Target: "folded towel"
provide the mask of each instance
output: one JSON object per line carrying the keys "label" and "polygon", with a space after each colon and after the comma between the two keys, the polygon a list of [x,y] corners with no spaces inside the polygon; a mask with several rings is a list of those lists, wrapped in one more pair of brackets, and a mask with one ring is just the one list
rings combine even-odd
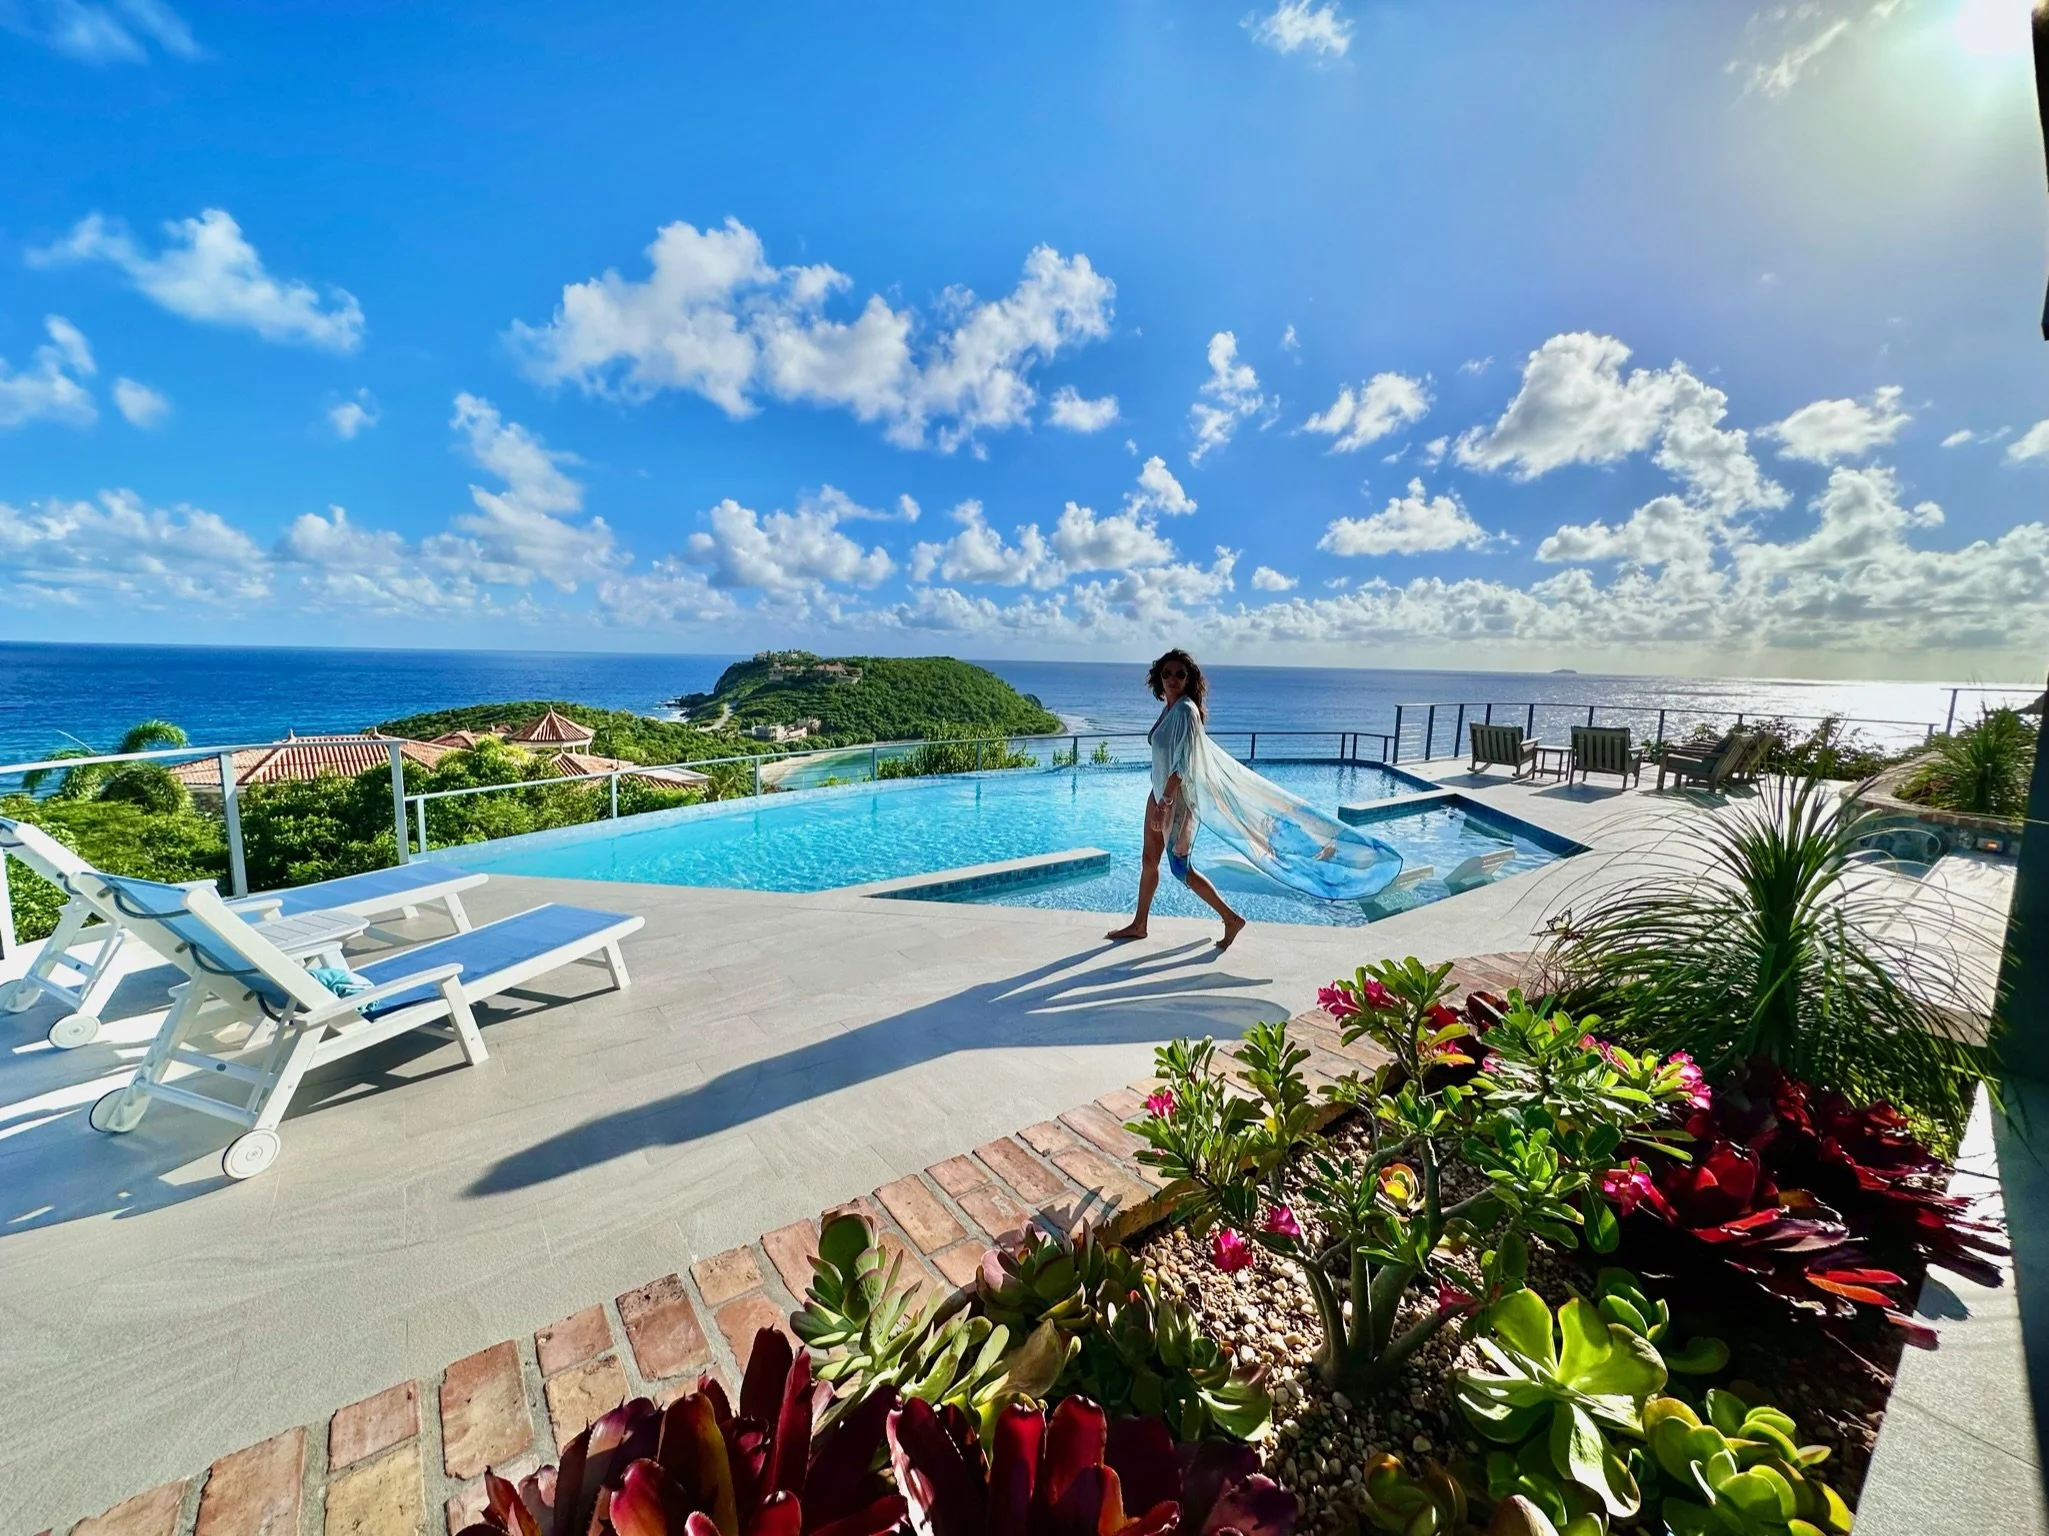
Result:
{"label": "folded towel", "polygon": [[348,969],[333,967],[321,967],[310,970],[310,976],[339,997],[349,997],[372,989],[375,983],[365,976]]}

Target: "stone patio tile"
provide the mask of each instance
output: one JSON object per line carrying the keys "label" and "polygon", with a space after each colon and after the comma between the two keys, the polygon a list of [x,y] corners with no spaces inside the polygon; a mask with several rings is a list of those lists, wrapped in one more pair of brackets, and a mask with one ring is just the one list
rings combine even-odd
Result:
{"label": "stone patio tile", "polygon": [[762,1327],[771,1327],[792,1337],[783,1311],[763,1293],[755,1292],[728,1303],[716,1312],[716,1322],[729,1347],[740,1370],[744,1373],[751,1355],[757,1333]]}
{"label": "stone patio tile", "polygon": [[616,1355],[607,1354],[551,1377],[544,1383],[544,1393],[558,1450],[605,1413],[625,1402],[630,1390],[623,1364]]}
{"label": "stone patio tile", "polygon": [[707,1259],[699,1260],[691,1266],[691,1275],[706,1303],[715,1307],[748,1290],[758,1288],[762,1283],[762,1275],[750,1248],[743,1246],[728,1249]]}
{"label": "stone patio tile", "polygon": [[534,1438],[516,1344],[509,1339],[454,1363],[446,1370],[439,1392],[445,1469],[451,1477],[468,1478],[505,1463],[527,1450]]}
{"label": "stone patio tile", "polygon": [[948,1194],[957,1197],[964,1192],[988,1181],[988,1173],[969,1156],[959,1155],[933,1165],[925,1171]]}
{"label": "stone patio tile", "polygon": [[1059,1117],[1060,1121],[1099,1149],[1113,1158],[1128,1159],[1144,1143],[1124,1128],[1122,1120],[1094,1102],[1068,1110]]}
{"label": "stone patio tile", "polygon": [[875,1191],[876,1196],[921,1252],[929,1254],[960,1240],[966,1231],[915,1174],[884,1185]]}
{"label": "stone patio tile", "polygon": [[611,1327],[601,1304],[594,1304],[543,1328],[535,1334],[537,1360],[543,1376],[551,1376],[590,1359],[613,1346]]}
{"label": "stone patio tile", "polygon": [[641,1375],[651,1381],[682,1374],[705,1364],[710,1360],[709,1344],[680,1276],[670,1274],[618,1297],[616,1302]]}
{"label": "stone patio tile", "polygon": [[297,1536],[305,1446],[304,1427],[297,1427],[216,1461],[209,1470],[198,1513],[195,1536]]}
{"label": "stone patio tile", "polygon": [[130,1497],[99,1515],[79,1522],[72,1528],[71,1536],[174,1536],[179,1523],[183,1499],[189,1480],[180,1479]]}
{"label": "stone patio tile", "polygon": [[426,1518],[420,1450],[417,1444],[406,1445],[395,1453],[332,1476],[326,1487],[323,1536],[424,1536]]}
{"label": "stone patio tile", "polygon": [[816,1254],[819,1236],[817,1223],[803,1219],[762,1235],[761,1245],[784,1284],[794,1297],[803,1295],[811,1280],[813,1272],[811,1258]]}
{"label": "stone patio tile", "polygon": [[975,1155],[1027,1201],[1042,1202],[1059,1197],[1066,1189],[1064,1182],[1054,1173],[1036,1160],[1012,1138],[1001,1138],[983,1144],[975,1149]]}
{"label": "stone patio tile", "polygon": [[328,1433],[328,1464],[331,1471],[338,1471],[418,1434],[418,1383],[409,1380],[338,1410],[330,1421]]}
{"label": "stone patio tile", "polygon": [[1143,1112],[1145,1095],[1125,1087],[1097,1097],[1095,1103],[1120,1122],[1139,1118]]}
{"label": "stone patio tile", "polygon": [[958,1288],[972,1283],[978,1272],[982,1256],[988,1249],[984,1243],[971,1239],[965,1239],[934,1255],[932,1262],[949,1284]]}

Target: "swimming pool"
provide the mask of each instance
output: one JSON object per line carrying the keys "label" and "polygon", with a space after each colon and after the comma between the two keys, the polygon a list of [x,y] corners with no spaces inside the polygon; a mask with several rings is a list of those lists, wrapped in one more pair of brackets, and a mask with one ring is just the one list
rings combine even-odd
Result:
{"label": "swimming pool", "polygon": [[[444,849],[432,855],[480,872],[795,892],[831,889],[1093,846],[1113,855],[1111,870],[1077,880],[971,891],[948,899],[1099,911],[1129,910],[1134,900],[1148,774],[1138,767],[1086,768],[1079,771],[1011,772],[833,787],[665,812]],[[1440,876],[1477,852],[1511,850],[1500,878],[1556,860],[1577,845],[1454,796],[1373,823],[1372,832],[1400,850],[1409,865],[1432,864]],[[1261,761],[1260,769],[1292,792],[1328,809],[1385,801],[1436,786],[1382,765]],[[1254,920],[1350,926],[1370,920],[1358,905],[1306,900],[1251,875],[1228,893]],[[1171,915],[1202,915],[1207,909],[1171,880],[1163,880],[1155,910]],[[1196,844],[1196,867],[1207,868],[1228,852],[1205,833]],[[1441,882],[1426,881],[1392,908],[1448,895]]]}

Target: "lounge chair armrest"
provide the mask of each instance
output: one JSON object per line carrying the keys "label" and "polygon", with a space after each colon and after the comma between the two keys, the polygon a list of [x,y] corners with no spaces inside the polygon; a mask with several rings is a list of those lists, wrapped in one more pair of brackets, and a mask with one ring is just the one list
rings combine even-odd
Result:
{"label": "lounge chair armrest", "polygon": [[425,969],[346,996],[336,996],[331,1003],[308,1011],[304,1018],[307,1023],[322,1022],[332,1017],[356,1012],[363,1007],[409,990],[428,985],[437,985],[459,975],[465,968],[459,963],[451,963]]}
{"label": "lounge chair armrest", "polygon": [[283,903],[281,895],[274,893],[262,893],[254,895],[230,899],[224,902],[229,911],[247,921],[262,921],[281,910]]}

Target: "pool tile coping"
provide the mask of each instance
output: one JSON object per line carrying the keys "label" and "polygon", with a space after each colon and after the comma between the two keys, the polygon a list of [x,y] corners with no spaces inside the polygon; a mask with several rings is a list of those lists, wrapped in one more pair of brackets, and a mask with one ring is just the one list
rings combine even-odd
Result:
{"label": "pool tile coping", "polygon": [[[708,1375],[735,1389],[759,1327],[784,1331],[805,1290],[822,1220],[851,1209],[867,1216],[916,1287],[949,1290],[970,1285],[988,1248],[1027,1225],[1124,1241],[1159,1223],[1166,1214],[1159,1173],[1136,1162],[1137,1139],[1123,1128],[1159,1081],[1148,1078],[952,1157],[620,1294],[449,1363],[437,1378],[402,1382],[212,1461],[208,1468],[147,1490],[63,1528],[69,1536],[418,1536],[442,1530],[453,1536],[482,1513],[484,1467],[514,1480],[557,1458],[561,1446],[604,1412],[633,1396],[666,1403]],[[1289,1026],[1311,1053],[1305,1073],[1318,1086],[1385,1060],[1364,1040],[1347,1046],[1330,1016],[1316,1007],[1293,1016]],[[1453,966],[1454,1002],[1472,990],[1505,991],[1522,981],[1529,955],[1506,953],[1463,958]],[[1219,1075],[1240,1080],[1233,1043],[1219,1047]]]}

